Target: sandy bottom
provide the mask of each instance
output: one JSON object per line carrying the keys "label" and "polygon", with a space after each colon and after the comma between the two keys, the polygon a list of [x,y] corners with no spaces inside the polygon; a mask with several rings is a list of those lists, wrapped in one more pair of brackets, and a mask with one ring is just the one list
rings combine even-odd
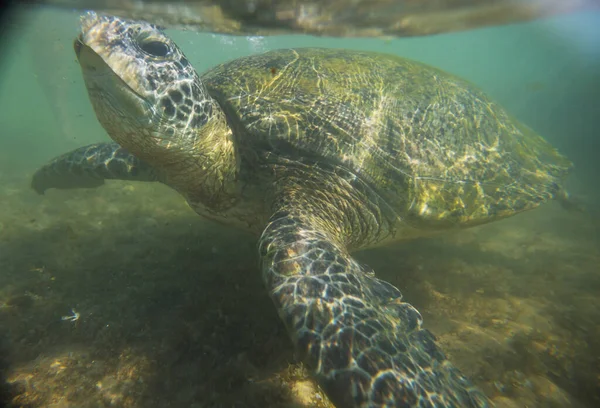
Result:
{"label": "sandy bottom", "polygon": [[[30,191],[26,177],[6,178],[0,178],[0,322],[1,400],[10,407],[145,407],[327,407],[331,405],[295,360],[291,344],[260,281],[254,238],[211,223],[195,215],[175,193],[160,185],[113,182],[97,190],[50,191],[42,198]],[[358,258],[401,289],[406,299],[417,307],[453,362],[492,398],[498,407],[600,407],[600,221],[587,214],[566,212],[554,203],[508,220],[431,239],[414,241],[359,253]]]}

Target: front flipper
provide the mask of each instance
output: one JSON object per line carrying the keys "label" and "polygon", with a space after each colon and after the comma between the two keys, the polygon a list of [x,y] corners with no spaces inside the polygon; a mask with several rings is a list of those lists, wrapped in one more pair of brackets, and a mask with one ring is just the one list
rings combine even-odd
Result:
{"label": "front flipper", "polygon": [[320,384],[335,405],[341,408],[362,407],[442,407],[447,408],[486,407],[490,404],[485,395],[480,391],[453,366],[438,347],[432,334],[421,327],[422,321],[420,313],[411,305],[401,301],[401,293],[395,287],[364,272],[356,261],[327,233],[316,228],[300,213],[280,211],[272,217],[260,240],[260,251],[263,279],[304,363],[312,370]]}
{"label": "front flipper", "polygon": [[104,180],[109,179],[140,181],[159,181],[158,175],[154,168],[131,154],[116,143],[98,143],[79,148],[58,157],[38,170],[33,176],[31,186],[39,194],[44,194],[47,189],[54,188],[60,189],[93,188],[104,184]]}

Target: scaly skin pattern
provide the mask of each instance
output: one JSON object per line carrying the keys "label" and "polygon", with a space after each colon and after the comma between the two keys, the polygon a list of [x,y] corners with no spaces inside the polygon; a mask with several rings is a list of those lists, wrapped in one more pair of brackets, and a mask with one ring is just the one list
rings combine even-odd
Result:
{"label": "scaly skin pattern", "polygon": [[402,302],[400,291],[388,283],[366,274],[344,249],[332,242],[328,235],[307,226],[299,216],[284,211],[275,214],[265,230],[260,242],[260,249],[263,277],[281,317],[292,336],[301,359],[313,370],[318,381],[333,403],[340,407],[481,407],[489,406],[486,397],[478,390],[449,362],[436,344],[434,336],[427,330],[421,327],[422,317],[412,305]]}
{"label": "scaly skin pattern", "polygon": [[534,207],[562,193],[561,182],[572,165],[540,137],[516,121],[473,86],[438,70],[393,56],[357,51],[326,49],[286,49],[234,60],[198,76],[177,46],[161,31],[150,24],[88,14],[82,18],[82,31],[74,46],[95,113],[111,138],[161,173],[161,181],[179,191],[198,213],[234,225],[236,220],[258,233],[261,268],[265,285],[300,355],[334,403],[341,407],[488,407],[489,401],[446,359],[415,308],[403,301],[399,290],[360,267],[349,252],[400,239],[426,235],[455,226],[467,226],[488,222]]}
{"label": "scaly skin pattern", "polygon": [[133,155],[116,143],[99,143],[78,148],[56,158],[36,171],[32,179],[32,188],[39,194],[43,194],[50,188],[70,189],[75,188],[93,188],[102,185],[106,179],[119,180],[146,181],[158,181],[159,177],[155,169]]}

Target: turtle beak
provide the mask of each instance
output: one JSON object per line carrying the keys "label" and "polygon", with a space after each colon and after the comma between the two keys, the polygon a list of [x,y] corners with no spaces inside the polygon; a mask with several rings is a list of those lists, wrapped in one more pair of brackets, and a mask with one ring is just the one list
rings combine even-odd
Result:
{"label": "turtle beak", "polygon": [[94,50],[83,42],[81,37],[77,37],[74,42],[74,50],[78,61],[84,73],[91,74],[96,72],[105,73],[114,73],[102,58],[101,56],[97,54]]}
{"label": "turtle beak", "polygon": [[80,51],[81,53],[81,48],[83,44],[81,35],[79,35],[74,41],[74,45],[73,43],[75,53],[77,58],[79,59]]}

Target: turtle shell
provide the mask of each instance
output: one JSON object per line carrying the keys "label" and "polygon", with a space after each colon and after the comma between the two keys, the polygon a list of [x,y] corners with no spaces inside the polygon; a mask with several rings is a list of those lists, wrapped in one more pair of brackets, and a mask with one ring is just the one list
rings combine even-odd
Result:
{"label": "turtle shell", "polygon": [[343,168],[374,190],[400,218],[420,228],[443,228],[455,225],[476,225],[532,208],[562,192],[561,183],[573,165],[545,140],[513,117],[469,82],[423,64],[391,55],[342,49],[303,48],[277,50],[238,59],[215,67],[201,77],[209,91],[223,108],[236,134],[236,141],[245,151],[266,152],[292,160],[303,160]]}

